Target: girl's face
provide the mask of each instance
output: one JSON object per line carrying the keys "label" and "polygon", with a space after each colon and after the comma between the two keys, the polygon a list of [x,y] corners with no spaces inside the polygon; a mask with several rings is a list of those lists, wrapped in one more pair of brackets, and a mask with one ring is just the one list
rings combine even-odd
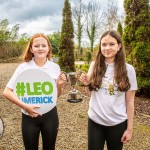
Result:
{"label": "girl's face", "polygon": [[121,48],[121,44],[118,44],[116,39],[109,35],[106,35],[106,36],[102,38],[101,43],[101,51],[104,57],[105,57],[105,61],[108,63],[110,63],[114,62],[114,60],[115,56],[120,49]]}
{"label": "girl's face", "polygon": [[47,40],[43,37],[38,37],[34,39],[33,42],[32,46],[31,46],[30,50],[33,54],[36,60],[37,59],[43,59],[47,58],[47,55],[49,51],[49,48]]}

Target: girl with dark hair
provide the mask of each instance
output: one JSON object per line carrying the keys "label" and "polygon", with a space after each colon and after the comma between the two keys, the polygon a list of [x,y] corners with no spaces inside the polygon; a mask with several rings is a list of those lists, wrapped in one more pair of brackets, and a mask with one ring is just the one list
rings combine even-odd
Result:
{"label": "girl with dark hair", "polygon": [[87,85],[91,95],[88,113],[89,118],[88,121],[88,150],[103,150],[105,142],[106,142],[108,150],[122,150],[124,144],[130,141],[132,135],[133,129],[134,106],[134,102],[135,92],[137,89],[136,73],[132,65],[125,63],[125,54],[121,37],[116,31],[112,30],[106,32],[102,35],[100,40],[99,49],[95,62],[91,63],[89,70],[87,74],[83,73],[80,77],[80,80],[86,87]]}

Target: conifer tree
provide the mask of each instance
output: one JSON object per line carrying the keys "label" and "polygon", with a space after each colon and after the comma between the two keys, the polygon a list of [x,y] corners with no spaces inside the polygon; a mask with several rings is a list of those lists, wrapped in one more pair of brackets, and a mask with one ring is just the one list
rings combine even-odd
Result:
{"label": "conifer tree", "polygon": [[74,32],[72,19],[72,15],[71,8],[70,4],[68,0],[65,0],[64,5],[63,12],[62,16],[63,14],[63,20],[62,25],[61,36],[59,48],[59,62],[58,62],[61,68],[61,70],[66,71],[64,72],[68,72],[72,71],[71,72],[75,71],[74,56],[74,50],[73,52],[74,46],[74,34],[73,34]]}
{"label": "conifer tree", "polygon": [[118,25],[117,29],[118,33],[122,36],[123,32],[123,30],[121,22],[119,22]]}
{"label": "conifer tree", "polygon": [[128,60],[135,66],[137,75],[139,91],[140,94],[143,94],[149,97],[150,97],[150,91],[149,93],[150,85],[150,37],[150,9],[149,0],[124,0],[125,14],[126,12],[125,27],[123,37],[127,55],[128,56]]}

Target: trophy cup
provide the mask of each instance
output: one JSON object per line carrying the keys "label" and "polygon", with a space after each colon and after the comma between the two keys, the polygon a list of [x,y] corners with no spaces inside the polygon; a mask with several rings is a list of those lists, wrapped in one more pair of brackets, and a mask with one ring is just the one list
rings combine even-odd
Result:
{"label": "trophy cup", "polygon": [[73,103],[77,103],[82,101],[82,96],[80,92],[76,89],[77,79],[78,81],[77,73],[75,72],[69,72],[71,73],[67,73],[68,82],[69,80],[71,87],[72,85],[72,89],[73,90],[69,91],[67,99],[67,101]]}

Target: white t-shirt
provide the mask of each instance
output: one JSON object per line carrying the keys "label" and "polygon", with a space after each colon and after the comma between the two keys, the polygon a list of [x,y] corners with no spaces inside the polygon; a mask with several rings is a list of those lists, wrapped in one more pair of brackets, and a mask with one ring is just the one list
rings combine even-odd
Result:
{"label": "white t-shirt", "polygon": [[[126,120],[127,118],[126,107],[125,96],[125,92],[121,92],[117,90],[117,86],[114,86],[114,65],[113,63],[111,64],[107,64],[108,66],[106,71],[105,76],[102,80],[102,84],[100,89],[97,91],[92,91],[90,100],[88,114],[90,119],[99,124],[107,126],[111,126],[116,125]],[[128,64],[126,64],[127,74],[130,84],[130,89],[128,90],[137,90],[137,85],[136,74],[134,69],[132,65]],[[89,69],[88,74],[89,75],[91,74],[94,64],[94,62],[92,62]]]}
{"label": "white t-shirt", "polygon": [[[6,86],[7,87],[11,89],[13,89],[15,85],[15,82],[19,74],[26,70],[31,69],[39,69],[45,72],[50,75],[50,77],[54,79],[55,80],[57,80],[59,75],[60,75],[60,69],[59,65],[58,65],[55,63],[48,60],[46,62],[44,65],[45,66],[40,67],[37,65],[36,64],[34,60],[32,59],[31,61],[27,62],[25,62],[19,65],[15,71],[13,75],[9,81]],[[56,105],[56,102],[53,102],[52,107],[53,109]]]}
{"label": "white t-shirt", "polygon": [[45,66],[40,67],[37,65],[36,64],[33,59],[31,61],[27,62],[25,62],[19,65],[15,71],[13,75],[6,86],[7,87],[11,89],[13,89],[17,76],[24,71],[28,69],[42,69],[40,70],[44,71],[50,75],[53,79],[57,80],[57,79],[60,74],[60,69],[59,65],[55,63],[48,60],[47,61],[44,65]]}

